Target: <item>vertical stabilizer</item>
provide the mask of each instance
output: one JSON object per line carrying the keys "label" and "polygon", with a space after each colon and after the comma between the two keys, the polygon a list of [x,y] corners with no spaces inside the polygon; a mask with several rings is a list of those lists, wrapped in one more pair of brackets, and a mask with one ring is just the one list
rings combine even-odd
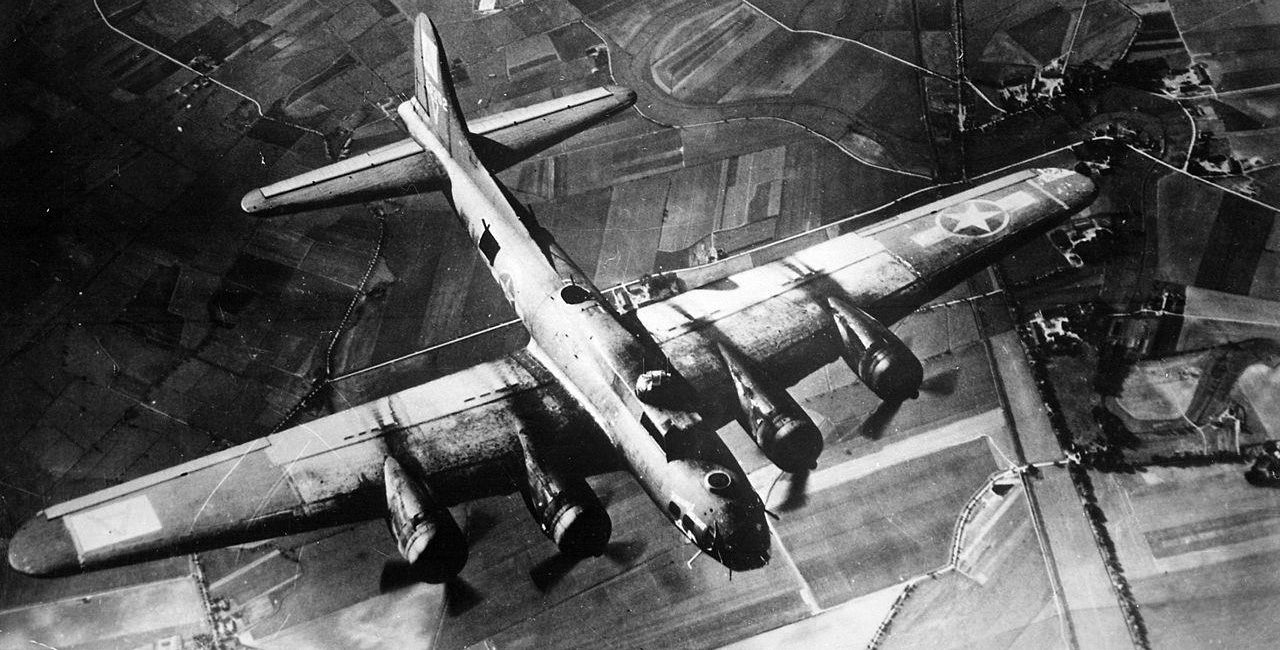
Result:
{"label": "vertical stabilizer", "polygon": [[428,17],[421,13],[416,17],[414,38],[415,66],[415,109],[429,130],[455,159],[462,160],[472,156],[467,133],[452,84],[444,51],[437,31]]}

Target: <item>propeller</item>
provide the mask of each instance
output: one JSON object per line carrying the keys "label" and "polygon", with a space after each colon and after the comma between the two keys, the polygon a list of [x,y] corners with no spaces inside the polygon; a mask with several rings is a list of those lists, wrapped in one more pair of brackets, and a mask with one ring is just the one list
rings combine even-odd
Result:
{"label": "propeller", "polygon": [[[547,592],[566,577],[586,557],[577,557],[557,552],[534,565],[529,572],[530,577],[536,588],[541,592]],[[616,565],[625,566],[633,563],[642,556],[645,549],[644,543],[640,541],[628,541],[626,542],[612,542],[607,545],[603,555]]]}
{"label": "propeller", "polygon": [[[883,437],[902,406],[903,402],[881,401],[871,412],[867,414],[857,426],[849,430],[871,440],[878,440]],[[921,393],[939,397],[945,397],[953,394],[958,384],[959,366],[952,366],[925,379],[920,386]],[[838,436],[837,441],[843,441],[850,433],[846,433]]]}
{"label": "propeller", "polygon": [[444,584],[445,611],[448,616],[453,617],[459,616],[473,608],[483,600],[483,596],[467,582],[459,577],[455,577]]}
{"label": "propeller", "polygon": [[884,435],[892,421],[902,406],[903,401],[881,401],[856,428],[858,434],[871,440],[878,440]]}
{"label": "propeller", "polygon": [[420,582],[420,578],[409,562],[400,558],[394,558],[384,562],[379,582],[380,593],[387,594],[407,588]]}
{"label": "propeller", "polygon": [[804,470],[788,474],[787,486],[784,498],[777,507],[777,511],[784,512],[792,511],[802,507],[807,503],[808,497],[806,488],[812,470]]}
{"label": "propeller", "polygon": [[953,366],[925,379],[921,384],[920,388],[921,392],[939,396],[948,396],[954,393],[958,382],[959,366]]}
{"label": "propeller", "polygon": [[[406,560],[397,556],[384,562],[379,582],[380,593],[389,594],[424,582],[421,574]],[[458,575],[443,583],[445,607],[448,616],[459,616],[483,601],[483,596],[473,587]],[[478,508],[467,508],[465,528],[469,545],[473,545],[496,527],[498,520],[491,514]]]}
{"label": "propeller", "polygon": [[538,590],[545,593],[557,584],[580,562],[585,558],[576,557],[557,552],[534,565],[529,572],[530,578]]}
{"label": "propeller", "polygon": [[783,477],[787,477],[787,487],[783,500],[774,508],[775,512],[766,508],[765,512],[776,520],[781,518],[777,512],[788,512],[803,507],[807,502],[807,483],[810,477],[811,469],[797,472],[790,472],[780,471],[771,484],[764,497],[763,501],[766,505],[771,503],[773,491],[781,481]]}
{"label": "propeller", "polygon": [[[953,393],[956,387],[960,366],[954,365],[923,380],[920,386],[920,392],[940,396],[947,396]],[[900,335],[900,339],[909,349],[913,348],[913,336],[909,335]],[[940,355],[930,357],[936,361],[940,358],[954,358],[949,344],[947,350]]]}
{"label": "propeller", "polygon": [[[473,587],[461,577],[456,576],[443,584],[443,596],[447,615],[452,617],[461,615],[483,601],[483,596]],[[379,583],[380,593],[390,594],[423,582],[420,575],[406,560],[396,558],[388,561],[384,564]]]}

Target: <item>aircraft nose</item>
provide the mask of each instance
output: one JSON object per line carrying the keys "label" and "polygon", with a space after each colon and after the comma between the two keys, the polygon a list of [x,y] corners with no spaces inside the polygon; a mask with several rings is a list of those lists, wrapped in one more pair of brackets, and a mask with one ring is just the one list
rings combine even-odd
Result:
{"label": "aircraft nose", "polygon": [[726,567],[735,571],[743,571],[761,568],[769,562],[771,542],[770,532],[764,518],[763,505],[759,503],[751,504],[732,502],[725,506],[721,517],[717,520],[716,525],[713,554]]}

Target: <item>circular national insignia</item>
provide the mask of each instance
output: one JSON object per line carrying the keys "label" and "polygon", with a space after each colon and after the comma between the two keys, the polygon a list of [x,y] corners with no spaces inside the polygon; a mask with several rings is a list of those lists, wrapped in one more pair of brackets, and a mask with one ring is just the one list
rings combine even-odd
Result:
{"label": "circular national insignia", "polygon": [[946,208],[937,214],[937,225],[948,234],[964,237],[978,238],[991,236],[1004,230],[1009,221],[1009,214],[993,201],[977,199]]}

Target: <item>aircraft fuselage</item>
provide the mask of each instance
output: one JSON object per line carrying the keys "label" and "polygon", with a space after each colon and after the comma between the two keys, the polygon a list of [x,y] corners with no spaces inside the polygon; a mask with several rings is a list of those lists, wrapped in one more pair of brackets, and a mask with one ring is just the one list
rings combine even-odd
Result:
{"label": "aircraft fuselage", "polygon": [[[715,432],[705,425],[696,409],[697,399],[680,381],[659,347],[643,329],[628,327],[600,296],[598,290],[551,239],[539,236],[538,226],[521,219],[518,208],[469,150],[450,152],[429,130],[424,109],[413,98],[398,109],[411,133],[443,161],[450,181],[446,194],[497,281],[531,334],[530,348],[608,435],[612,446],[659,509],[696,545],[733,570],[755,568],[767,563],[770,541],[762,504],[737,461]],[[661,400],[641,401],[636,386],[644,375],[673,383]]]}

